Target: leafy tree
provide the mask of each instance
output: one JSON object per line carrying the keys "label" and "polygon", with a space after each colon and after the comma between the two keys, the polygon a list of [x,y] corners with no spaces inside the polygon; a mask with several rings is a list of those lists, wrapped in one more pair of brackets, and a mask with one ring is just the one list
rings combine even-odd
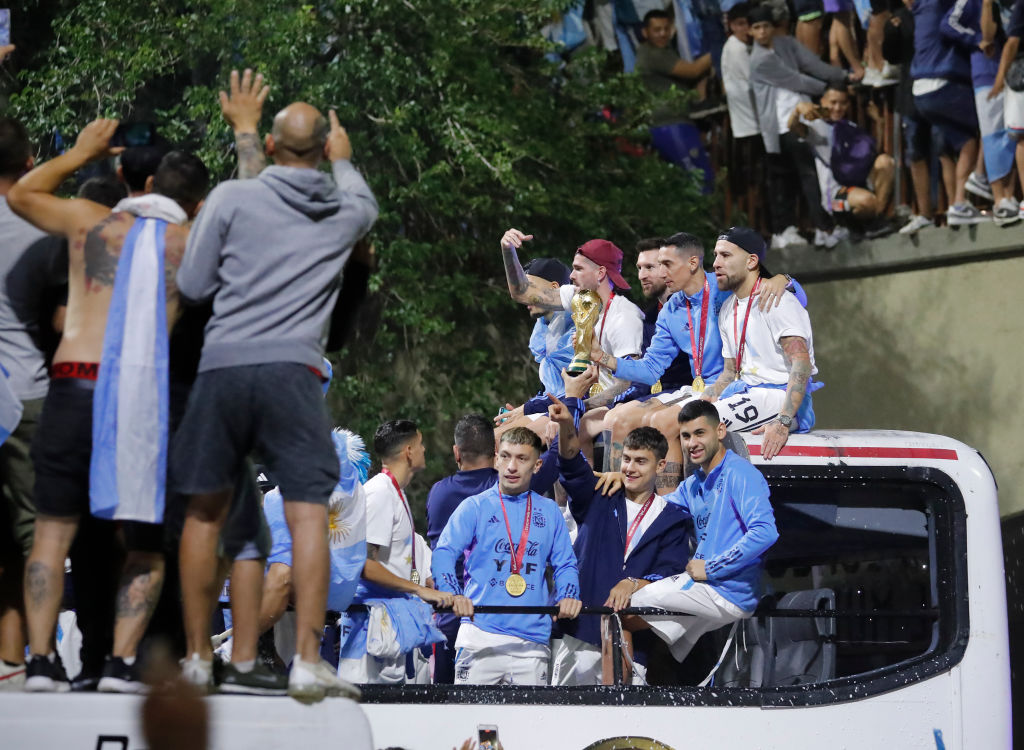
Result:
{"label": "leafy tree", "polygon": [[716,230],[711,206],[692,177],[645,152],[651,99],[635,77],[610,72],[615,63],[599,50],[582,51],[566,63],[546,60],[550,48],[538,32],[565,0],[525,0],[507,5],[479,0],[347,0],[302,4],[280,0],[244,4],[228,0],[82,0],[51,4],[48,27],[36,16],[37,35],[46,47],[19,51],[23,66],[10,106],[41,139],[54,130],[70,135],[97,114],[158,122],[162,136],[195,147],[217,175],[227,178],[233,169],[232,136],[220,117],[216,93],[232,68],[251,67],[264,73],[273,88],[266,115],[295,99],[335,108],[352,136],[356,162],[376,191],[382,210],[373,234],[379,261],[370,299],[351,344],[338,355],[330,400],[336,420],[369,438],[380,420],[404,415],[420,421],[430,449],[429,481],[450,470],[449,449],[453,420],[471,410],[491,415],[506,400],[518,403],[537,389],[536,368],[527,349],[529,318],[507,295],[497,238],[511,225],[537,236],[525,254],[554,256],[570,263],[575,247],[591,237],[607,237],[629,252],[636,238],[686,229],[711,238]]}

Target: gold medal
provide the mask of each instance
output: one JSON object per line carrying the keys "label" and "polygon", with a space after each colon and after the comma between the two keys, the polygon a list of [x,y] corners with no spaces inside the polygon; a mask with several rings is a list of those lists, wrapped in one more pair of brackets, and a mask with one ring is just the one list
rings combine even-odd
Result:
{"label": "gold medal", "polygon": [[594,383],[590,388],[588,393],[589,397],[594,397],[601,393],[604,389],[604,387],[598,383]]}
{"label": "gold medal", "polygon": [[517,573],[511,573],[508,577],[505,583],[506,590],[512,597],[518,597],[524,594],[527,589],[527,585],[525,579]]}
{"label": "gold medal", "polygon": [[656,383],[651,386],[650,392],[655,395],[662,392],[663,388],[660,379]]}
{"label": "gold medal", "polygon": [[698,376],[693,380],[692,386],[692,391],[695,393],[702,393],[705,389],[705,383],[702,377]]}
{"label": "gold medal", "polygon": [[420,575],[418,570],[413,569],[411,575],[410,580],[415,584],[419,585],[420,581]]}

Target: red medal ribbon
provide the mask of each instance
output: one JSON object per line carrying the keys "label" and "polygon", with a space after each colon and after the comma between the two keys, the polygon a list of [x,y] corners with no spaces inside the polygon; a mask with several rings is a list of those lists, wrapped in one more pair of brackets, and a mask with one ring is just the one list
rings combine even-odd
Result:
{"label": "red medal ribbon", "polygon": [[624,561],[628,554],[630,547],[631,541],[636,532],[639,528],[645,516],[649,510],[655,498],[656,493],[652,492],[650,496],[641,508],[634,520],[627,531],[626,541],[624,553]]}
{"label": "red medal ribbon", "polygon": [[702,378],[702,367],[709,306],[709,282],[705,273],[703,295],[701,306],[699,341],[695,340],[693,319],[691,310],[693,305],[687,297],[687,310],[690,327],[691,352],[693,361],[695,378]]}
{"label": "red medal ribbon", "polygon": [[[513,547],[510,551],[512,552],[510,568],[510,574],[518,574],[522,567],[522,563],[528,539],[531,521],[532,505],[532,492],[529,492],[527,502],[523,528],[518,548]],[[499,488],[498,492],[503,512],[510,545],[513,545],[511,530],[502,494]]]}
{"label": "red medal ribbon", "polygon": [[[761,281],[760,277],[756,280],[750,295],[747,297],[747,306],[744,318],[742,331],[739,335],[736,353],[736,380],[740,379],[742,358],[745,345],[745,339],[749,317],[754,298],[758,291]],[[737,338],[737,309],[739,302],[738,297],[733,309],[733,320],[734,338]]]}
{"label": "red medal ribbon", "polygon": [[[600,329],[598,336],[598,346],[601,346],[601,341],[605,324],[606,317],[609,310],[614,299],[615,295],[614,289],[613,288],[608,302],[604,307],[601,318]],[[601,364],[595,363],[599,373],[601,369]]]}
{"label": "red medal ribbon", "polygon": [[411,564],[413,573],[417,573],[416,556],[416,544],[415,529],[410,507],[404,494],[396,478],[387,467],[382,467],[382,473],[389,477],[402,502],[403,507],[407,514],[412,532],[411,543]]}

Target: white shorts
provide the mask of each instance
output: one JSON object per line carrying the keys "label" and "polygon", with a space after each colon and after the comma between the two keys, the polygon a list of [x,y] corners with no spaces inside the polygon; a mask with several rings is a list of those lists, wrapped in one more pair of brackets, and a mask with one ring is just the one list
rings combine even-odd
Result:
{"label": "white shorts", "polygon": [[366,653],[359,659],[348,658],[340,659],[338,667],[338,676],[351,683],[364,684],[406,684],[406,654],[402,654],[394,659],[382,659]]}
{"label": "white shorts", "polygon": [[630,604],[635,607],[659,607],[667,610],[690,613],[687,617],[647,616],[643,618],[660,638],[667,643],[674,658],[681,662],[686,657],[702,634],[748,617],[752,614],[744,611],[721,596],[709,584],[693,581],[689,575],[684,573],[657,581],[642,588],[633,595]]}
{"label": "white shorts", "polygon": [[692,386],[685,386],[677,390],[657,394],[652,397],[652,400],[656,400],[666,405],[677,406],[681,408],[683,404],[691,400],[695,397],[692,391]]}
{"label": "white shorts", "polygon": [[751,387],[744,393],[738,393],[714,402],[719,412],[720,417],[730,431],[743,432],[750,431],[764,425],[777,418],[785,401],[785,390],[773,388],[766,388]]}
{"label": "white shorts", "polygon": [[470,684],[485,685],[547,685],[549,655],[539,656],[523,656],[495,651],[491,649],[471,650],[467,648],[459,648],[456,653],[454,685]]}
{"label": "white shorts", "polygon": [[1004,89],[1004,109],[1003,116],[1004,126],[1015,136],[1019,138],[1024,136],[1024,92],[1011,91],[1008,87]]}
{"label": "white shorts", "polygon": [[[590,685],[599,685],[603,684],[601,651],[598,647],[565,634],[562,638],[552,640],[551,676],[551,685],[567,686]],[[633,685],[646,685],[646,669],[644,665],[634,663]]]}

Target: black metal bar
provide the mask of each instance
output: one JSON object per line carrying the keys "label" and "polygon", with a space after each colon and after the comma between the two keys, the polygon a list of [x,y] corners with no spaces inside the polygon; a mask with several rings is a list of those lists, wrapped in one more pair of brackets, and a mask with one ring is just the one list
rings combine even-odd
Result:
{"label": "black metal bar", "polygon": [[623,670],[622,657],[620,645],[621,635],[619,619],[615,617],[609,617],[608,620],[611,643],[611,650],[613,683],[616,687],[624,684],[623,677]]}
{"label": "black metal bar", "polygon": [[[938,608],[923,608],[919,610],[855,610],[833,609],[792,609],[760,608],[755,611],[754,616],[761,617],[783,617],[806,618],[832,617],[839,618],[898,618],[938,617],[939,612]],[[558,615],[559,608],[555,606],[503,605],[474,605],[474,614],[515,614]],[[628,607],[618,611],[618,615],[659,616],[686,616],[690,613],[670,611],[655,607]],[[606,615],[613,614],[613,610],[608,607],[583,607],[580,615]],[[368,607],[364,604],[354,604],[347,608],[349,612],[367,611]],[[451,612],[451,608],[435,607],[436,612]]]}

